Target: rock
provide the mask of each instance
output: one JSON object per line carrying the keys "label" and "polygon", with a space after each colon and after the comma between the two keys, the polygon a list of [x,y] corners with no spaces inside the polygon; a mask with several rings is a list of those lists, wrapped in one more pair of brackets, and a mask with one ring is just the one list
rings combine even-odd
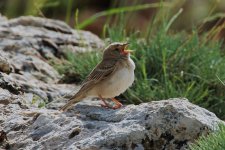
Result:
{"label": "rock", "polygon": [[27,17],[22,17],[6,21],[0,24],[0,37],[6,37],[0,41],[0,47],[5,51],[11,51],[15,49],[20,52],[24,54],[37,55],[37,52],[45,58],[56,56],[60,57],[62,53],[64,53],[69,50],[75,52],[80,51],[84,51],[96,49],[101,49],[104,45],[103,43],[97,36],[86,31],[74,30],[64,23],[65,22],[50,19],[38,18],[40,17],[25,16]]}
{"label": "rock", "polygon": [[[170,99],[155,102],[145,103],[138,105],[129,105],[117,110],[108,109],[92,105],[94,102],[90,105],[88,101],[79,103],[67,112],[62,113],[56,110],[46,109],[38,109],[36,108],[23,110],[19,107],[7,105],[3,107],[10,113],[4,115],[6,119],[1,124],[3,131],[7,133],[10,148],[13,149],[64,149],[76,149],[89,150],[122,149],[154,149],[152,150],[171,149],[178,150],[187,148],[189,143],[193,142],[201,135],[205,135],[217,128],[217,124],[221,121],[212,113],[205,109],[192,104],[185,99]],[[0,109],[1,113],[4,109]]]}
{"label": "rock", "polygon": [[20,75],[20,74],[11,73],[8,75],[0,72],[0,86],[4,89],[6,89],[12,93],[18,95],[20,94],[31,95],[32,99],[28,98],[30,97],[24,96],[27,98],[23,99],[24,105],[29,105],[35,101],[36,104],[45,103],[51,102],[52,100],[56,101],[57,99],[61,100],[65,98],[65,94],[67,96],[71,96],[72,92],[70,91],[74,91],[79,87],[77,86],[68,84],[68,85],[65,84],[47,83],[42,82],[29,74]]}
{"label": "rock", "polygon": [[19,94],[22,90],[21,87],[16,80],[17,79],[14,79],[10,78],[10,76],[4,73],[1,73],[0,71],[0,87],[4,89],[6,89],[11,93],[15,94]]}
{"label": "rock", "polygon": [[0,104],[7,105],[13,101],[13,97],[11,93],[7,90],[0,88]]}
{"label": "rock", "polygon": [[7,18],[3,16],[0,14],[0,24],[5,23],[3,22],[7,21]]}
{"label": "rock", "polygon": [[1,54],[0,52],[0,71],[7,73],[10,73],[12,69],[11,68],[10,64],[6,57],[6,54],[0,50]]}
{"label": "rock", "polygon": [[[93,34],[89,32],[80,30],[75,30],[69,27],[68,25],[61,21],[29,16],[12,19],[8,20],[8,19],[0,15],[0,87],[7,90],[16,95],[24,93],[31,94],[33,98],[38,99],[36,105],[47,103],[55,99],[63,96],[74,89],[73,85],[69,85],[63,86],[63,84],[57,84],[61,81],[61,77],[57,71],[49,64],[50,60],[60,60],[60,58],[64,57],[68,51],[76,53],[77,52],[83,52],[95,50],[101,50],[104,45],[103,41]],[[25,97],[26,105],[33,105]]]}
{"label": "rock", "polygon": [[53,83],[59,79],[59,75],[54,68],[47,63],[38,58],[34,56],[19,55],[13,56],[12,55],[11,61],[15,62],[13,64],[15,70],[18,70],[16,71],[24,76],[28,76],[26,78],[27,79],[33,80],[31,79],[34,78],[43,82],[48,83]]}

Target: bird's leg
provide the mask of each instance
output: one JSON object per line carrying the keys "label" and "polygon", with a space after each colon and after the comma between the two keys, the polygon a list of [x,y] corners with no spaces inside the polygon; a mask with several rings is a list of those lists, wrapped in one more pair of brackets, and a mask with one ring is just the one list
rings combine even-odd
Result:
{"label": "bird's leg", "polygon": [[111,108],[111,106],[109,106],[107,102],[105,100],[100,94],[99,97],[103,102],[105,104],[101,104],[101,106],[107,108]]}
{"label": "bird's leg", "polygon": [[111,108],[116,109],[117,109],[123,106],[119,101],[114,98],[111,98],[112,100],[112,101],[117,105]]}

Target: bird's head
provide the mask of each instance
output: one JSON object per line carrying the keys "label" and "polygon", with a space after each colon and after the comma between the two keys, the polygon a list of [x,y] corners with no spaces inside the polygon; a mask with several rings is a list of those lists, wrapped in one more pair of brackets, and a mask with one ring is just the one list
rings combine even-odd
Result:
{"label": "bird's head", "polygon": [[128,47],[128,43],[126,43],[128,42],[124,43],[114,42],[116,43],[112,43],[104,50],[103,59],[113,59],[128,58],[130,53],[132,52],[132,50],[128,50],[127,47]]}

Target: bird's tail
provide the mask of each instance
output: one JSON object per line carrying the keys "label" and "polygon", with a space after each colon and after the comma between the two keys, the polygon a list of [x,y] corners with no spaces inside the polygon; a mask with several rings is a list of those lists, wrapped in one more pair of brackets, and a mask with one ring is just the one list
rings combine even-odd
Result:
{"label": "bird's tail", "polygon": [[73,105],[74,104],[82,100],[85,96],[82,94],[80,94],[79,92],[72,97],[70,99],[67,104],[65,104],[62,108],[61,106],[60,111],[65,111],[72,107]]}

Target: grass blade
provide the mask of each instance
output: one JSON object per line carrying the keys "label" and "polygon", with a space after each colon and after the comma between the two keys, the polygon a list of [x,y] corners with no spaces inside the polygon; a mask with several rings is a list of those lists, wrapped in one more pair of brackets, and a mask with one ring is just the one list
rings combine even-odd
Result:
{"label": "grass blade", "polygon": [[141,10],[151,8],[156,8],[161,6],[162,4],[165,7],[169,7],[171,6],[170,3],[166,3],[166,2],[164,3],[155,3],[147,4],[132,6],[122,7],[118,8],[114,8],[104,11],[97,13],[84,21],[82,23],[81,22],[77,28],[80,29],[84,28],[94,22],[97,18],[110,15],[116,14],[124,12],[128,12]]}
{"label": "grass blade", "polygon": [[177,17],[183,12],[183,8],[180,8],[178,12],[171,18],[165,29],[165,32],[167,32],[170,27]]}

